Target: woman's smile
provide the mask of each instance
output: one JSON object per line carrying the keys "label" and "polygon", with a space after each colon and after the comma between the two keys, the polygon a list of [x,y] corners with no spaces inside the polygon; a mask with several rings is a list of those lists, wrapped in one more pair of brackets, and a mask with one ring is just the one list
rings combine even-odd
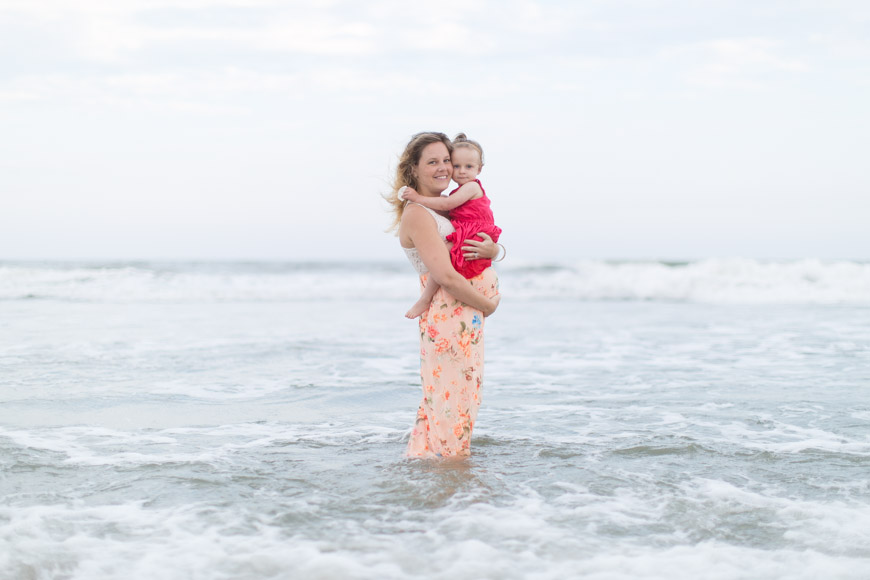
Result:
{"label": "woman's smile", "polygon": [[415,168],[415,176],[418,181],[420,195],[437,196],[446,189],[453,174],[453,167],[447,147],[442,142],[436,142],[428,145],[423,149],[420,160]]}

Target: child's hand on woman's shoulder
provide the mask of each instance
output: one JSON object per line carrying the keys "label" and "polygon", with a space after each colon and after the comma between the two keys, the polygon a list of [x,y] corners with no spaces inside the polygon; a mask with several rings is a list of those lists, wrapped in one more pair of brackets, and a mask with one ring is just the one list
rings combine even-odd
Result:
{"label": "child's hand on woman's shoulder", "polygon": [[415,202],[419,201],[422,196],[412,188],[407,186],[401,187],[398,193],[399,199]]}

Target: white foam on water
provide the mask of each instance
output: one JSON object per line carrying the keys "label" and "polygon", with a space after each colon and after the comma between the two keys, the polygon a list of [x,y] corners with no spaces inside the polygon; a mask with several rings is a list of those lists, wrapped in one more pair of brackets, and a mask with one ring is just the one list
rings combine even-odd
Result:
{"label": "white foam on water", "polygon": [[786,304],[809,303],[870,303],[870,264],[850,262],[825,262],[811,259],[786,262],[772,262],[736,258],[732,259],[710,259],[679,265],[650,262],[615,263],[585,260],[570,267],[555,267],[548,270],[531,267],[523,277],[507,271],[503,279],[502,288],[508,295],[529,298],[558,298],[686,301],[708,303],[781,303]]}
{"label": "white foam on water", "polygon": [[[351,265],[288,265],[277,272],[274,264],[263,263],[258,270],[256,265],[239,266],[167,265],[86,266],[78,265],[7,264],[0,267],[0,300],[32,298],[106,302],[192,302],[393,299],[407,300],[414,297],[418,289],[412,270],[392,264]],[[587,261],[556,266],[527,265],[501,266],[502,291],[513,299],[646,300],[734,304],[774,303],[783,304],[870,304],[870,264],[854,262],[824,262],[812,259],[778,262],[735,258],[703,260],[684,264],[668,264],[660,262],[623,262]]]}
{"label": "white foam on water", "polygon": [[[67,427],[48,430],[16,430],[0,428],[0,437],[7,438],[20,448],[30,450],[49,451],[64,455],[63,463],[70,465],[112,466],[157,464],[166,463],[210,463],[218,460],[231,448],[224,446],[205,450],[199,449],[189,452],[166,450],[178,447],[178,440],[165,435],[133,434],[129,432],[112,430],[95,427]],[[118,451],[119,448],[155,449],[148,454],[141,451]]]}
{"label": "white foam on water", "polygon": [[706,426],[718,429],[726,438],[727,442],[738,443],[745,448],[767,451],[775,453],[798,453],[809,450],[820,451],[862,457],[870,457],[870,436],[852,437],[818,428],[794,425],[769,417],[763,417],[763,428],[751,428],[746,422],[732,422],[725,424],[702,423]]}
{"label": "white foam on water", "polygon": [[688,501],[695,504],[697,511],[709,519],[711,525],[716,525],[717,520],[734,514],[766,512],[766,517],[757,518],[756,526],[769,528],[783,537],[793,549],[816,550],[830,554],[870,559],[870,506],[856,502],[797,499],[779,495],[776,489],[764,493],[735,485],[726,481],[697,478],[682,485]]}
{"label": "white foam on water", "polygon": [[286,378],[265,381],[261,379],[241,382],[237,379],[226,379],[223,385],[207,377],[196,382],[188,379],[175,379],[151,383],[148,388],[148,394],[152,396],[171,395],[194,399],[218,401],[229,401],[255,399],[265,397],[279,393],[288,389],[288,382]]}
{"label": "white foam on water", "polygon": [[[563,577],[596,580],[619,580],[636,578],[648,580],[700,579],[711,580],[755,580],[761,578],[772,578],[794,580],[816,580],[820,578],[829,578],[843,580],[857,580],[865,577],[870,571],[870,563],[864,558],[839,558],[812,551],[776,550],[765,550],[730,545],[719,542],[705,542],[691,546],[680,546],[657,550],[646,548],[628,548],[621,553],[605,552],[577,565],[567,566]],[[554,575],[544,574],[538,578],[557,578]]]}
{"label": "white foam on water", "polygon": [[397,273],[394,268],[381,269],[374,276],[367,269],[316,268],[308,269],[303,265],[279,274],[272,271],[226,270],[216,272],[196,268],[184,269],[137,266],[110,267],[18,266],[0,266],[0,299],[40,298],[92,302],[183,302],[290,301],[325,299],[348,299],[363,296],[382,298],[407,298],[413,296],[416,288],[416,279],[412,272]]}
{"label": "white foam on water", "polygon": [[870,571],[870,557],[833,555],[822,549],[760,549],[714,541],[649,547],[597,539],[594,533],[570,534],[540,517],[547,507],[527,497],[500,508],[480,504],[461,511],[442,509],[421,521],[407,521],[407,532],[387,534],[367,530],[365,524],[352,524],[336,537],[309,538],[304,530],[291,531],[256,513],[193,504],[172,508],[147,508],[140,502],[98,506],[76,505],[0,508],[0,578],[67,578],[71,580],[160,579],[171,580],[197,578],[223,580],[314,578],[388,579],[411,578],[561,579],[565,578],[693,580],[703,578],[728,580],[758,578],[792,578],[797,580],[821,578],[864,579]]}
{"label": "white foam on water", "polygon": [[[657,481],[655,474],[627,473],[605,493],[575,482],[558,480],[537,489],[514,482],[508,495],[493,496],[492,484],[510,476],[495,474],[488,484],[456,489],[447,500],[412,506],[390,500],[391,506],[364,505],[371,513],[362,521],[349,497],[341,507],[316,488],[290,499],[277,498],[265,513],[247,502],[189,503],[161,508],[141,501],[97,506],[78,499],[53,505],[0,506],[0,570],[12,571],[10,578],[61,578],[99,580],[121,577],[178,579],[351,578],[450,578],[459,575],[477,578],[570,578],[731,579],[765,577],[790,578],[860,578],[870,570],[869,506],[855,502],[790,497],[783,489],[695,477],[674,485]],[[343,449],[388,446],[400,454],[401,429],[359,423],[333,422],[304,425],[253,423],[134,432],[88,427],[0,431],[0,435],[25,450],[48,450],[66,454],[64,465],[134,467],[141,464],[219,462],[228,474],[242,466],[232,458],[239,451],[266,451],[303,441]],[[745,537],[729,543],[723,539],[741,514],[751,515],[752,525],[782,539],[761,550]],[[409,461],[401,478],[419,484],[432,480],[417,478],[438,465]],[[290,515],[305,524],[283,522]],[[117,450],[128,447],[140,450],[139,454]],[[474,473],[457,467],[456,475]]]}
{"label": "white foam on water", "polygon": [[[468,466],[458,468],[401,459],[420,395],[414,322],[393,332],[376,325],[403,311],[390,303],[337,302],[350,288],[340,270],[170,269],[137,266],[100,286],[98,268],[80,268],[81,280],[62,279],[41,299],[2,303],[11,320],[0,346],[0,356],[15,378],[0,387],[0,488],[11,490],[0,498],[0,579],[137,579],[456,578],[541,579],[870,578],[868,475],[867,406],[861,398],[868,333],[860,321],[867,308],[857,299],[848,307],[807,307],[803,304],[854,300],[848,282],[826,295],[820,289],[837,275],[823,263],[816,279],[799,281],[798,295],[776,290],[787,275],[761,262],[753,275],[714,261],[706,265],[593,264],[597,273],[573,267],[517,269],[503,278],[505,286],[540,278],[541,286],[514,287],[517,308],[506,309],[499,348],[488,351],[486,388]],[[524,298],[753,302],[798,300],[799,307],[752,308],[662,303],[571,304],[565,317],[549,299]],[[324,293],[294,304],[252,304],[245,301],[294,300],[306,277]],[[717,276],[758,282],[711,294]],[[384,274],[390,284],[415,286],[412,273],[398,270]],[[565,278],[563,287],[546,288],[547,276]],[[126,413],[140,422],[109,421]],[[358,275],[376,279],[383,273],[376,269]],[[377,316],[350,319],[362,309]],[[611,281],[625,275],[627,287]]]}
{"label": "white foam on water", "polygon": [[[292,443],[312,443],[323,447],[391,443],[398,445],[411,427],[397,428],[382,424],[372,425],[340,423],[290,424],[282,423],[248,423],[213,427],[170,428],[157,431],[126,431],[87,426],[62,427],[43,429],[13,429],[0,427],[0,438],[5,438],[21,450],[54,452],[64,456],[62,463],[66,465],[129,467],[147,465],[200,463],[204,464],[229,463],[237,452],[245,450],[279,447]],[[189,438],[196,438],[196,445],[189,442]]]}

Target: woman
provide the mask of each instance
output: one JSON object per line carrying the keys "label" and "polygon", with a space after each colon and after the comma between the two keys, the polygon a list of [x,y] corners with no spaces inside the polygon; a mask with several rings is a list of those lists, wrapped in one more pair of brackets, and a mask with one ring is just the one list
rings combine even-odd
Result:
{"label": "woman", "polygon": [[[467,280],[452,267],[445,239],[454,229],[447,218],[418,204],[404,202],[398,198],[398,189],[408,185],[424,196],[440,196],[450,182],[453,170],[451,159],[452,144],[444,133],[419,133],[408,143],[398,165],[393,191],[388,199],[394,207],[400,243],[420,275],[423,286],[430,277],[442,286],[420,319],[421,349],[421,373],[423,396],[406,453],[411,457],[444,457],[469,455],[471,434],[481,400],[484,346],[483,335],[484,318],[496,310],[499,301],[497,276],[491,267],[473,279]],[[482,242],[467,239],[463,247],[466,259],[495,259],[500,250],[486,234],[481,234]]]}

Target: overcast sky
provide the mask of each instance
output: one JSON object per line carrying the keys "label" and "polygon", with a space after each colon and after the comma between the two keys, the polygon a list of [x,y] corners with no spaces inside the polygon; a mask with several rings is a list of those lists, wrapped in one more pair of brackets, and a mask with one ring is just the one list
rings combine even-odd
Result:
{"label": "overcast sky", "polygon": [[521,260],[569,261],[586,258],[687,258],[714,257],[870,259],[870,3],[863,0],[629,0],[589,1],[473,0],[430,2],[387,1],[163,0],[0,0],[0,259],[403,259],[379,195],[387,190],[399,152],[412,134],[421,130],[462,131],[483,144],[488,162],[481,176],[510,254]]}

